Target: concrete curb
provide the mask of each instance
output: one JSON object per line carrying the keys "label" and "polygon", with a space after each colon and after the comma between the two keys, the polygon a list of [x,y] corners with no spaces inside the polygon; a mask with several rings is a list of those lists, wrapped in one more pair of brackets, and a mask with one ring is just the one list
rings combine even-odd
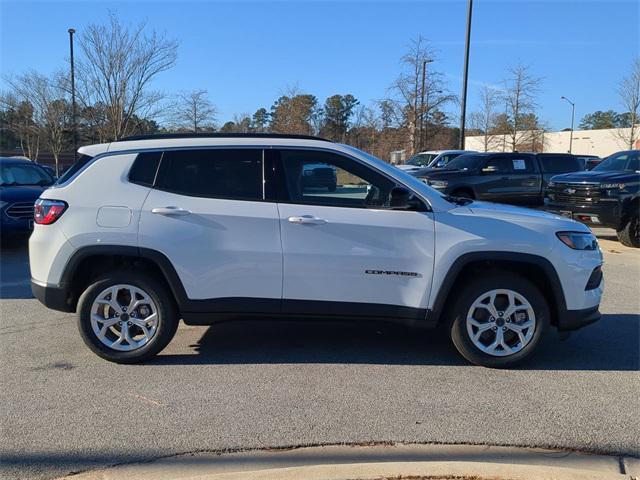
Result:
{"label": "concrete curb", "polygon": [[461,445],[440,445],[391,444],[387,445],[357,446],[342,445],[285,449],[267,449],[224,454],[218,453],[199,453],[179,455],[144,463],[123,465],[63,477],[69,480],[274,480],[368,480],[401,476],[452,477],[497,480],[630,480],[640,473],[635,471],[638,465],[636,460],[602,455],[593,455],[557,450]]}

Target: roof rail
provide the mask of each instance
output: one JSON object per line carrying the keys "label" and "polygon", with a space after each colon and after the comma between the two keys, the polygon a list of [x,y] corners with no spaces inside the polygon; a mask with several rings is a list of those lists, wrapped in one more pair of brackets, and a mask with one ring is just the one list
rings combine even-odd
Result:
{"label": "roof rail", "polygon": [[288,134],[268,133],[167,133],[165,134],[155,134],[137,135],[129,136],[116,141],[118,142],[127,141],[161,139],[204,138],[272,138],[295,139],[320,140],[321,141],[331,142],[332,141],[320,137],[309,135]]}

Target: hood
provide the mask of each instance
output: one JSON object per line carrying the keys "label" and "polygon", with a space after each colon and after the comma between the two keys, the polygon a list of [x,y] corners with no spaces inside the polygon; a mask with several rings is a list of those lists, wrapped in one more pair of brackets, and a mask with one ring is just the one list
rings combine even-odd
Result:
{"label": "hood", "polygon": [[41,193],[48,187],[38,186],[7,186],[5,187],[0,187],[0,201],[9,202],[24,202],[31,201],[35,202],[40,197]]}
{"label": "hood", "polygon": [[587,171],[577,172],[553,176],[551,181],[557,182],[578,183],[615,183],[633,180],[637,181],[640,176],[638,173],[630,171],[595,171]]}
{"label": "hood", "polygon": [[478,201],[475,201],[467,206],[474,215],[501,219],[509,222],[532,227],[553,227],[556,231],[560,231],[564,230],[569,231],[590,232],[589,228],[583,224],[565,217],[540,210],[495,203]]}

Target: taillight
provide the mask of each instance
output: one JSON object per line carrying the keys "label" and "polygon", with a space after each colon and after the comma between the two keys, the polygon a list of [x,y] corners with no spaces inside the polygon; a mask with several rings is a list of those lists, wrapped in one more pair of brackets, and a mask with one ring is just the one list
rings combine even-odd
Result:
{"label": "taillight", "polygon": [[58,220],[65,210],[66,210],[67,206],[66,202],[57,200],[39,199],[35,202],[34,209],[34,220],[36,224],[48,225],[53,223]]}

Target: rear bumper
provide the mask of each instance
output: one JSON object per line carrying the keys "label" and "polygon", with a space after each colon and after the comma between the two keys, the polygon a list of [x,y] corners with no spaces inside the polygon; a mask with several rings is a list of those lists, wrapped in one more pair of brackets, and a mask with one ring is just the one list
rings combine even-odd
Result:
{"label": "rear bumper", "polygon": [[567,310],[558,319],[558,331],[573,331],[600,320],[601,314],[599,311],[599,304],[598,306],[580,310]]}
{"label": "rear bumper", "polygon": [[74,312],[68,301],[68,293],[65,288],[43,285],[32,280],[31,281],[31,289],[35,298],[39,300],[42,304],[51,309],[64,312]]}

